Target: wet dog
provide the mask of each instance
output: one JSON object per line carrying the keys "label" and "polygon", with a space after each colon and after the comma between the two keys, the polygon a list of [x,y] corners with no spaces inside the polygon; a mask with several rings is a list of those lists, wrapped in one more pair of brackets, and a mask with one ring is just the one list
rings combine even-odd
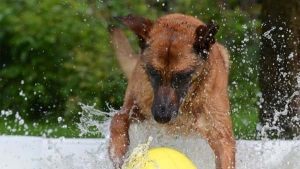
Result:
{"label": "wet dog", "polygon": [[233,135],[231,118],[229,112],[229,101],[227,88],[228,82],[228,70],[229,56],[226,49],[220,44],[216,42],[214,37],[217,32],[218,28],[216,24],[212,22],[206,24],[194,17],[181,14],[170,14],[162,17],[154,22],[148,19],[131,15],[118,18],[136,34],[138,38],[141,51],[140,56],[135,56],[126,38],[120,29],[112,28],[110,31],[118,59],[128,79],[128,84],[122,109],[112,118],[110,130],[111,134],[109,150],[110,157],[116,168],[121,167],[130,141],[128,131],[131,124],[137,121],[142,122],[145,120],[153,120],[160,124],[161,127],[165,127],[170,133],[175,132],[185,135],[196,135],[198,134],[207,140],[215,155],[217,169],[235,169],[235,140]]}

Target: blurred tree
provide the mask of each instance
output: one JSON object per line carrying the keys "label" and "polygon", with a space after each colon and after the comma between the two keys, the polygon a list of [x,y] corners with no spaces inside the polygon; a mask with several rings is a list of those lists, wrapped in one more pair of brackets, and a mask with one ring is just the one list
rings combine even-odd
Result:
{"label": "blurred tree", "polygon": [[299,94],[300,90],[300,0],[289,0],[291,1],[279,0],[275,1],[271,0],[264,0],[262,4],[262,38],[261,61],[260,59],[261,67],[260,84],[262,92],[262,98],[260,114],[260,118],[263,128],[263,132],[266,131],[268,136],[274,137],[291,138],[300,134],[300,98]]}

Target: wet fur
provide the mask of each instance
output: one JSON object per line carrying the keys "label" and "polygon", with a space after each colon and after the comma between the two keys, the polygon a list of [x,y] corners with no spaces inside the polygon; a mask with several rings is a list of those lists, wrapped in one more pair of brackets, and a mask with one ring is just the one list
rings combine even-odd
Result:
{"label": "wet fur", "polygon": [[232,130],[232,125],[229,112],[229,102],[227,89],[229,60],[229,56],[227,51],[221,44],[213,42],[209,47],[207,57],[199,60],[198,55],[192,50],[195,43],[195,30],[204,23],[193,17],[180,14],[171,14],[159,18],[151,28],[151,32],[138,32],[142,38],[146,38],[148,43],[151,45],[151,50],[145,50],[141,57],[137,57],[130,63],[131,58],[127,55],[132,55],[132,50],[130,46],[126,44],[127,40],[119,29],[115,29],[111,30],[112,41],[121,65],[128,78],[128,86],[126,92],[123,106],[119,113],[113,117],[111,125],[111,136],[109,152],[112,160],[116,168],[121,166],[129,144],[129,140],[128,131],[130,124],[136,121],[152,120],[153,116],[151,108],[154,98],[154,90],[145,67],[145,63],[166,74],[165,79],[170,79],[173,71],[178,72],[186,70],[190,68],[194,69],[188,89],[184,98],[180,103],[179,114],[169,122],[159,126],[167,128],[170,134],[175,133],[179,133],[183,135],[200,135],[206,139],[214,152],[216,156],[216,169],[235,169],[235,142]]}

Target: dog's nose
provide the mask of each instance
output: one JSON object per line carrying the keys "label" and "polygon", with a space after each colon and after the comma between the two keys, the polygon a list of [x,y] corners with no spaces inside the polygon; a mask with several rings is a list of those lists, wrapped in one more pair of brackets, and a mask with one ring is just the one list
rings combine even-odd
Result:
{"label": "dog's nose", "polygon": [[158,111],[163,112],[167,111],[166,110],[166,107],[161,105],[160,104],[159,109]]}
{"label": "dog's nose", "polygon": [[162,124],[167,123],[171,120],[171,116],[159,116],[155,115],[157,116],[154,115],[154,117],[155,121]]}
{"label": "dog's nose", "polygon": [[175,114],[174,110],[170,109],[167,109],[167,107],[163,105],[157,105],[159,106],[154,106],[152,110],[153,116],[155,121],[159,122],[157,123],[163,123],[161,124],[169,122],[172,118],[173,114]]}

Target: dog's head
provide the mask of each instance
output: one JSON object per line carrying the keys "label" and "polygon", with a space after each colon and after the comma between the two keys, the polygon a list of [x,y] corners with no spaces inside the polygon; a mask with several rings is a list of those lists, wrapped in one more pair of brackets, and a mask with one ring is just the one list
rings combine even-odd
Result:
{"label": "dog's head", "polygon": [[135,32],[139,39],[139,44],[141,48],[143,65],[153,88],[154,95],[152,107],[152,113],[155,120],[160,123],[166,123],[177,116],[181,104],[189,88],[192,76],[197,68],[206,62],[211,45],[216,42],[214,36],[217,31],[217,26],[213,23],[205,24],[193,17],[179,14],[171,14],[160,18],[155,22],[141,17],[129,16],[120,18],[125,25]]}

